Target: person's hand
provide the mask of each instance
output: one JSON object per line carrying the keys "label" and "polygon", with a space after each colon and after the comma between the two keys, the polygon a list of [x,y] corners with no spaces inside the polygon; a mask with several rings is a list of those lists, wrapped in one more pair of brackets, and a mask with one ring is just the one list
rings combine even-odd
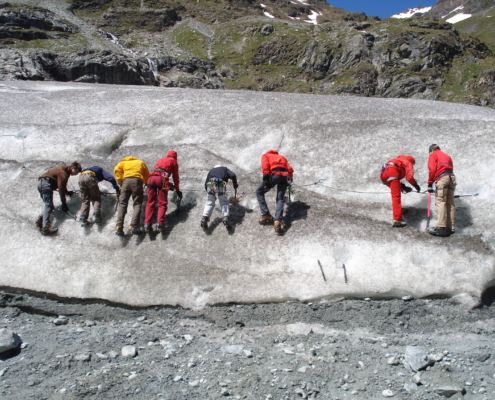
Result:
{"label": "person's hand", "polygon": [[239,185],[238,183],[234,183],[233,185],[234,189],[236,189],[240,186]]}
{"label": "person's hand", "polygon": [[263,174],[263,181],[270,181],[271,175],[267,174]]}
{"label": "person's hand", "polygon": [[63,212],[68,212],[69,210],[69,209],[66,203],[62,204],[62,208],[61,206]]}
{"label": "person's hand", "polygon": [[416,183],[414,186],[414,188],[417,190],[418,194],[421,190],[420,186]]}
{"label": "person's hand", "polygon": [[427,193],[434,193],[434,190],[431,183],[430,185],[429,183],[428,187],[427,191],[429,192]]}
{"label": "person's hand", "polygon": [[181,191],[180,190],[176,190],[177,197],[180,199],[182,199],[183,195]]}
{"label": "person's hand", "polygon": [[412,190],[413,189],[409,187],[404,184],[401,184],[401,189],[403,193],[410,193]]}
{"label": "person's hand", "polygon": [[121,193],[121,188],[117,186],[115,189],[116,191],[117,197],[119,197]]}

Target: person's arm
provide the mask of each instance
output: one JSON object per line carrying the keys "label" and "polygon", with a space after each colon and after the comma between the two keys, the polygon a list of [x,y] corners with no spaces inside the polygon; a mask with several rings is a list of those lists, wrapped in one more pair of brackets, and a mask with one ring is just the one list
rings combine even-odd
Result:
{"label": "person's arm", "polygon": [[236,174],[232,171],[228,169],[227,170],[228,179],[231,179],[233,184],[233,187],[236,188],[238,187],[238,184]]}
{"label": "person's arm", "polygon": [[104,180],[105,180],[112,184],[113,188],[117,191],[118,185],[115,179],[112,175],[102,168],[101,171],[103,179]]}
{"label": "person's arm", "polygon": [[175,163],[173,170],[172,177],[173,175],[174,186],[176,190],[180,191],[180,185],[179,168],[178,163]]}
{"label": "person's arm", "polygon": [[145,163],[143,162],[142,161],[142,166],[143,184],[145,185],[147,184],[149,176],[149,171]]}
{"label": "person's arm", "polygon": [[428,182],[427,182],[429,186],[432,185],[435,180],[436,173],[437,167],[437,159],[436,155],[433,153],[429,156],[428,163]]}
{"label": "person's arm", "polygon": [[118,163],[115,167],[114,170],[114,174],[117,181],[119,185],[122,185],[123,175],[123,167],[122,163]]}

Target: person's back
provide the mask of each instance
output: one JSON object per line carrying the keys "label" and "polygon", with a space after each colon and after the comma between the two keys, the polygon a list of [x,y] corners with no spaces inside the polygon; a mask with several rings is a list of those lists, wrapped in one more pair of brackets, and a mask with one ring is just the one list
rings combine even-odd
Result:
{"label": "person's back", "polygon": [[217,165],[208,172],[205,182],[205,189],[207,192],[207,199],[200,224],[202,228],[207,229],[209,221],[215,205],[217,195],[223,214],[223,223],[227,229],[231,229],[232,227],[229,217],[229,202],[227,192],[227,183],[229,179],[231,179],[235,190],[238,186],[236,174],[226,167],[219,165]]}
{"label": "person's back", "polygon": [[141,234],[142,232],[139,226],[142,204],[144,199],[143,186],[148,182],[149,172],[145,163],[132,156],[125,158],[115,166],[114,173],[117,181],[121,186],[121,193],[119,197],[119,201],[118,214],[116,228],[116,234],[120,236],[124,235],[123,226],[129,200],[132,195],[133,203],[133,214],[130,227],[131,234]]}
{"label": "person's back", "polygon": [[[168,208],[168,190],[175,190],[179,199],[182,199],[182,193],[179,186],[180,185],[179,170],[176,151],[169,151],[166,156],[158,160],[149,175],[147,191],[148,195],[148,200],[145,211],[144,226],[145,233],[152,233],[152,221],[156,203],[158,202],[157,222],[156,231],[163,233],[166,228],[166,212]],[[173,180],[173,185],[170,181],[171,177]]]}

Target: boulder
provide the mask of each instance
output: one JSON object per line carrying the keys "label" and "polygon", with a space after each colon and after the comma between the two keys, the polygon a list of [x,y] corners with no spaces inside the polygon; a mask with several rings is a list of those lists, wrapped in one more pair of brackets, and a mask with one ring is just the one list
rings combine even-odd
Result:
{"label": "boulder", "polygon": [[8,329],[4,328],[3,328],[1,329],[0,330],[0,353],[2,353],[16,348],[20,346],[22,342],[21,338],[14,332]]}

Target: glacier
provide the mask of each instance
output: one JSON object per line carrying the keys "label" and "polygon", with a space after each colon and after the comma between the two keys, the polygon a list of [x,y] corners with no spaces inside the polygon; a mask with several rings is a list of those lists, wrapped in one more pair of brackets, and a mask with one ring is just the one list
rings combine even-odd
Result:
{"label": "glacier", "polygon": [[[495,111],[487,108],[433,101],[239,91],[220,91],[74,83],[17,81],[0,83],[0,202],[0,248],[4,258],[0,268],[0,287],[64,298],[101,300],[131,306],[169,305],[196,308],[215,304],[288,301],[332,301],[345,298],[449,297],[470,308],[478,304],[484,291],[494,284],[495,215],[494,210],[494,143]],[[178,214],[172,192],[169,196],[168,229],[165,235],[121,238],[115,236],[114,196],[103,197],[103,224],[86,229],[60,210],[55,211],[51,220],[60,233],[52,237],[41,236],[33,225],[43,205],[36,188],[38,176],[56,164],[78,161],[85,167],[98,165],[110,171],[126,155],[143,159],[150,168],[171,149],[178,152],[183,200]],[[389,189],[379,181],[380,165],[402,153],[416,158],[416,177],[422,188],[426,190],[428,146],[434,142],[452,157],[458,184],[456,194],[479,194],[457,199],[456,234],[446,239],[425,234],[427,194],[415,192],[402,196],[408,228],[391,229],[392,216]],[[271,148],[286,156],[294,169],[294,192],[286,206],[286,234],[277,237],[272,227],[260,226],[255,190],[261,179],[260,156]],[[243,199],[230,209],[235,229],[229,233],[221,223],[221,212],[215,210],[210,230],[204,233],[199,224],[205,199],[204,180],[209,169],[221,163],[237,173]],[[74,195],[68,202],[71,213],[77,213],[81,199]],[[274,211],[274,190],[266,194],[269,207]],[[78,189],[77,177],[71,177],[68,189]],[[112,192],[111,185],[101,184],[102,191]],[[59,197],[54,194],[55,207],[60,207]],[[437,216],[433,205],[432,227]]]}

